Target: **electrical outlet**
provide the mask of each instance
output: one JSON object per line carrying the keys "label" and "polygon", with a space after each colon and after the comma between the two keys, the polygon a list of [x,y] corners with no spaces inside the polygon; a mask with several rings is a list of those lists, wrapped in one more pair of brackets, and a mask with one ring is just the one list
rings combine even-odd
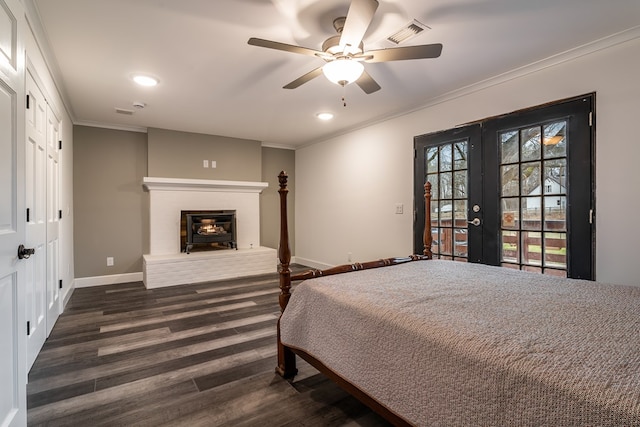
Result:
{"label": "electrical outlet", "polygon": [[208,168],[209,166],[209,160],[205,160],[207,159],[203,160],[203,166],[204,168]]}
{"label": "electrical outlet", "polygon": [[107,266],[114,266],[114,257],[107,257]]}
{"label": "electrical outlet", "polygon": [[217,162],[215,160],[211,160],[210,165],[211,163],[211,168],[216,168],[217,166]]}
{"label": "electrical outlet", "polygon": [[396,208],[395,213],[398,214],[403,214],[403,205],[402,203],[398,203],[397,205],[396,203]]}
{"label": "electrical outlet", "polygon": [[352,260],[352,253],[350,252],[348,252],[348,260],[346,261],[351,262]]}

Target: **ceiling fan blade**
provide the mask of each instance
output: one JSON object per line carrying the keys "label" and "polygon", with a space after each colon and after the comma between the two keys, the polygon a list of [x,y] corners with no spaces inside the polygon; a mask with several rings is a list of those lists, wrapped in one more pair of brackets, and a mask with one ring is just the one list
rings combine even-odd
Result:
{"label": "ceiling fan blade", "polygon": [[[371,22],[378,7],[378,0],[352,0],[349,8],[339,44],[344,53],[357,53],[358,48]],[[349,46],[354,50],[350,51]]]}
{"label": "ceiling fan blade", "polygon": [[311,56],[315,56],[318,54],[322,55],[324,52],[298,46],[267,40],[256,38],[251,38],[248,40],[248,44],[251,45],[268,48],[301,54]]}
{"label": "ceiling fan blade", "polygon": [[322,67],[318,67],[286,85],[282,88],[289,89],[294,89],[311,80],[316,77],[320,76],[322,73]]}
{"label": "ceiling fan blade", "polygon": [[364,71],[360,78],[355,82],[366,94],[370,94],[377,91],[381,89],[377,82],[365,71]]}
{"label": "ceiling fan blade", "polygon": [[436,58],[440,56],[442,49],[442,44],[431,44],[429,45],[423,45],[392,48],[368,51],[364,54],[373,56],[373,58],[366,61],[370,63],[391,61],[417,59]]}

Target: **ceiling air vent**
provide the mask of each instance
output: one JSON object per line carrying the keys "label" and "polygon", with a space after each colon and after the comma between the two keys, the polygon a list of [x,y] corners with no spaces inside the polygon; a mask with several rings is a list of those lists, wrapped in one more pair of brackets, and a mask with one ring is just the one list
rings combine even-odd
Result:
{"label": "ceiling air vent", "polygon": [[413,21],[404,26],[393,34],[387,37],[387,41],[388,41],[396,45],[400,44],[416,36],[426,29],[429,29],[429,27],[425,25],[414,19]]}
{"label": "ceiling air vent", "polygon": [[122,108],[115,107],[116,114],[117,113],[125,115],[133,115],[134,111]]}

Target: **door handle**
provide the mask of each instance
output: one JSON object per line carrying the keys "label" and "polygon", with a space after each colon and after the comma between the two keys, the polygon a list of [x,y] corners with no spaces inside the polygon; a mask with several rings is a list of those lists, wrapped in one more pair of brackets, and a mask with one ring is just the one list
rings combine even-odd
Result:
{"label": "door handle", "polygon": [[477,218],[473,218],[473,220],[469,221],[467,221],[468,223],[473,225],[475,226],[479,226],[481,222],[479,218],[475,217]]}
{"label": "door handle", "polygon": [[21,243],[18,248],[18,258],[21,259],[27,259],[32,255],[35,253],[35,248],[26,248]]}

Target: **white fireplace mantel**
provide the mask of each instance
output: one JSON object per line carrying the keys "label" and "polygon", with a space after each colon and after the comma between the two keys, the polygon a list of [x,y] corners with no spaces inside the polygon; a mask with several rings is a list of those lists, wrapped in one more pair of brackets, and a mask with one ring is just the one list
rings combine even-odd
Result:
{"label": "white fireplace mantel", "polygon": [[181,210],[235,210],[237,226],[237,244],[240,249],[245,248],[258,247],[260,240],[260,216],[259,197],[262,190],[269,186],[267,182],[232,181],[146,177],[142,179],[144,188],[148,190],[150,195],[150,255],[158,255],[177,254],[181,252],[179,235]]}
{"label": "white fireplace mantel", "polygon": [[156,190],[165,191],[221,191],[240,192],[261,193],[264,189],[268,187],[268,183],[264,182],[237,181],[217,180],[189,179],[155,177],[143,177],[143,184],[144,188],[150,191]]}

